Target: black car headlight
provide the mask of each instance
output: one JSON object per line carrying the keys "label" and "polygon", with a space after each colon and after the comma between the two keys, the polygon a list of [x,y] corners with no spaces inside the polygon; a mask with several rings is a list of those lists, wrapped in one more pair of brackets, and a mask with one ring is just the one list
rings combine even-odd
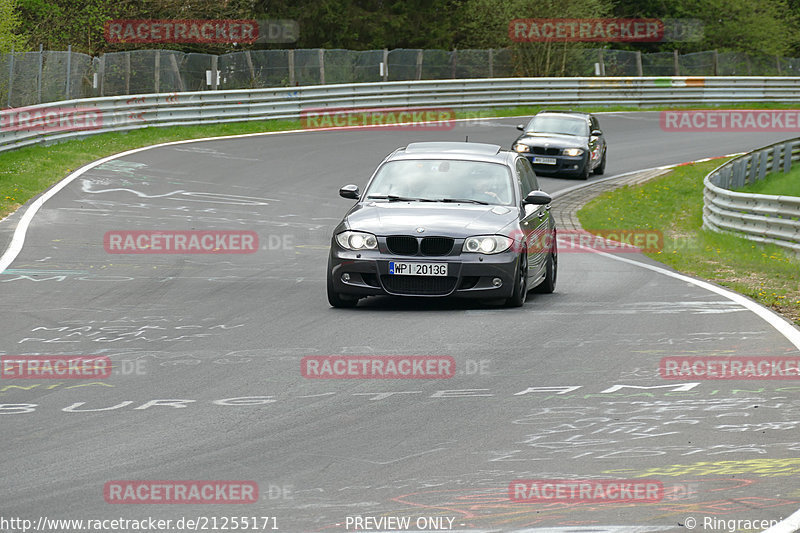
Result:
{"label": "black car headlight", "polygon": [[573,157],[582,155],[584,152],[584,150],[580,148],[567,148],[562,150],[563,155],[567,156],[571,156]]}
{"label": "black car headlight", "polygon": [[336,242],[343,248],[355,251],[373,249],[377,249],[377,240],[376,236],[370,233],[348,230],[336,235]]}
{"label": "black car headlight", "polygon": [[515,143],[513,147],[514,150],[521,153],[528,152],[530,152],[530,146],[527,145],[522,143]]}
{"label": "black car headlight", "polygon": [[500,235],[484,235],[482,236],[474,236],[466,238],[462,247],[462,252],[489,254],[494,254],[503,252],[510,248],[513,243],[512,239],[508,237]]}

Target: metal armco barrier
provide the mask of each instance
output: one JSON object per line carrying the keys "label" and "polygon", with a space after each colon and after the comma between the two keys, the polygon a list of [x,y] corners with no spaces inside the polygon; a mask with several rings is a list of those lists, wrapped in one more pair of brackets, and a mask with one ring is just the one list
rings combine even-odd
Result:
{"label": "metal armco barrier", "polygon": [[573,106],[586,105],[728,104],[747,102],[800,102],[800,77],[637,77],[633,78],[518,78],[416,81],[327,85],[265,89],[189,92],[78,99],[0,111],[0,151],[43,142],[51,142],[103,132],[128,130],[151,126],[189,125],[271,119],[298,119],[303,109],[326,107],[342,108],[401,107],[446,107],[458,110],[529,105]]}
{"label": "metal armco barrier", "polygon": [[776,244],[800,253],[800,197],[741,193],[731,191],[730,188],[738,188],[764,178],[770,172],[787,172],[791,169],[793,162],[800,161],[800,137],[762,148],[731,160],[707,175],[704,180],[704,200],[703,219],[704,227],[719,232],[730,232],[747,239],[759,242]]}

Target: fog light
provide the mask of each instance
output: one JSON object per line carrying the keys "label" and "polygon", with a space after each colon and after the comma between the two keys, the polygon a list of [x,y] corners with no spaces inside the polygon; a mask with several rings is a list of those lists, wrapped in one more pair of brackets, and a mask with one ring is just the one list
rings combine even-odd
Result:
{"label": "fog light", "polygon": [[501,278],[495,277],[494,279],[493,277],[492,283],[494,287],[498,287],[502,286],[502,282],[503,283]]}
{"label": "fog light", "polygon": [[346,283],[350,281],[350,274],[348,273],[343,273],[341,277],[342,281]]}

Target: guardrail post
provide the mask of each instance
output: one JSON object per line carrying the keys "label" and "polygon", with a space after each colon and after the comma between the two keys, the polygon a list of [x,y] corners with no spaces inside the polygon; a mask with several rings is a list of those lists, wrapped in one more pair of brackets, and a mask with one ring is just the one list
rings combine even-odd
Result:
{"label": "guardrail post", "polygon": [[750,166],[745,183],[750,184],[755,183],[760,160],[761,152],[757,152],[751,155]]}
{"label": "guardrail post", "polygon": [[38,67],[37,82],[37,103],[42,103],[42,86],[43,64],[43,46],[44,45],[40,44],[39,49]]}
{"label": "guardrail post", "polygon": [[385,81],[384,82],[388,81],[388,49],[384,47],[382,57],[383,66],[382,73],[383,71],[382,77],[382,81]]}
{"label": "guardrail post", "polygon": [[756,180],[763,180],[766,174],[768,156],[772,149],[768,149],[770,150],[765,150],[760,153],[760,162],[757,175],[756,176]]}
{"label": "guardrail post", "polygon": [[642,55],[641,51],[637,51],[636,54],[636,60],[637,76],[642,77],[643,77],[643,72]]}
{"label": "guardrail post", "polygon": [[66,70],[65,99],[68,100],[70,99],[71,83],[70,84],[71,78],[71,56],[72,54],[71,49],[71,45],[68,45],[67,57]]}
{"label": "guardrail post", "polygon": [[99,88],[99,93],[102,98],[104,95],[104,80],[105,72],[106,54],[104,53],[99,59],[99,65],[100,63],[98,76],[99,78],[98,82]]}
{"label": "guardrail post", "polygon": [[13,78],[14,64],[14,46],[12,43],[9,59],[9,85],[8,92],[7,107],[12,107],[11,103],[12,99]]}
{"label": "guardrail post", "polygon": [[791,171],[792,163],[792,158],[793,144],[795,143],[789,142],[784,143],[784,168],[783,170],[785,174]]}
{"label": "guardrail post", "polygon": [[160,50],[156,50],[154,61],[154,92],[159,94],[160,90]]}
{"label": "guardrail post", "polygon": [[245,50],[245,57],[248,67],[250,74],[250,86],[253,87],[255,86],[255,71],[250,52],[250,50]]}
{"label": "guardrail post", "polygon": [[325,79],[324,56],[324,49],[320,48],[318,51],[319,73],[320,75],[320,83],[324,85],[325,83]]}
{"label": "guardrail post", "polygon": [[598,55],[599,73],[600,76],[605,76],[605,69],[604,60],[603,49],[599,47],[598,51]]}
{"label": "guardrail post", "polygon": [[218,89],[218,55],[211,55],[211,89],[215,91]]}
{"label": "guardrail post", "polygon": [[422,78],[423,53],[422,49],[417,50],[416,63],[416,80],[421,80]]}
{"label": "guardrail post", "polygon": [[734,168],[734,172],[731,180],[730,188],[739,188],[744,184],[746,171],[746,167],[749,160],[748,158],[743,158],[738,161]]}
{"label": "guardrail post", "polygon": [[781,149],[785,148],[785,144],[781,145],[774,146],[773,151],[773,155],[771,173],[778,173],[780,169],[781,157]]}
{"label": "guardrail post", "polygon": [[[170,64],[172,68],[177,79],[178,86],[178,90],[182,93],[185,89],[184,84],[180,72],[174,52],[169,55],[170,60]],[[249,51],[246,52],[248,55],[246,56],[249,61]],[[251,72],[252,70],[252,63],[251,66]]]}
{"label": "guardrail post", "polygon": [[680,76],[679,58],[679,54],[677,49],[675,49],[674,52],[674,75],[676,76]]}
{"label": "guardrail post", "polygon": [[125,54],[125,73],[124,77],[125,83],[125,94],[130,94],[130,85],[131,63],[131,52],[127,51]]}
{"label": "guardrail post", "polygon": [[295,83],[295,71],[294,54],[294,50],[290,49],[288,52],[288,57],[289,79],[289,85],[294,87]]}

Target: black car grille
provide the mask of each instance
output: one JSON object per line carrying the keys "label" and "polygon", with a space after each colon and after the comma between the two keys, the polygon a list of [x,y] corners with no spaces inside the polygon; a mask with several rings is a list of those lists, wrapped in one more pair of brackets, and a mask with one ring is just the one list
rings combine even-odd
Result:
{"label": "black car grille", "polygon": [[539,155],[559,155],[562,149],[558,148],[548,148],[535,146],[531,148],[532,153]]}
{"label": "black car grille", "polygon": [[453,248],[455,239],[447,237],[425,237],[421,239],[410,236],[389,236],[386,240],[387,247],[390,253],[397,255],[411,255],[438,256],[449,255]]}
{"label": "black car grille", "polygon": [[390,252],[397,255],[416,255],[418,251],[418,243],[416,237],[404,236],[391,236],[386,239],[387,246]]}
{"label": "black car grille", "polygon": [[454,277],[434,276],[415,276],[393,275],[384,275],[380,277],[384,287],[390,293],[406,295],[446,295],[452,292],[458,279]]}
{"label": "black car grille", "polygon": [[420,250],[423,255],[432,256],[439,256],[448,255],[452,250],[454,242],[454,238],[440,237],[426,237],[422,239]]}

